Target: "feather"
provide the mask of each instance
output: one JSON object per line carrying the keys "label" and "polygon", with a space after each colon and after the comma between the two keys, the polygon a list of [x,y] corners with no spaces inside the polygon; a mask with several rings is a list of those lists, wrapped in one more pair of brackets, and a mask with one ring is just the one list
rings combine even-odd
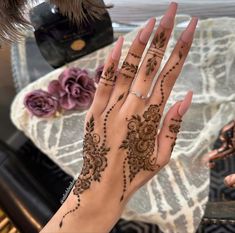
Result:
{"label": "feather", "polygon": [[[5,42],[9,43],[17,41],[23,36],[25,30],[30,29],[30,24],[25,17],[28,4],[37,2],[37,0],[30,0],[32,1],[24,0],[0,0],[0,43]],[[50,0],[51,3],[56,5],[59,9],[61,13],[67,16],[72,20],[78,24],[89,19],[96,18],[101,18],[106,8],[112,7],[111,5],[107,6],[104,4],[103,0]]]}
{"label": "feather", "polygon": [[22,31],[29,27],[29,22],[25,19],[24,14],[26,6],[27,0],[4,0],[0,1],[0,43],[4,41],[7,42],[13,42],[21,37],[23,35]]}
{"label": "feather", "polygon": [[59,9],[62,14],[66,15],[71,19],[77,23],[80,23],[89,19],[90,18],[101,18],[106,8],[111,8],[112,6],[110,5],[106,6],[103,1],[103,0],[57,0],[51,0],[50,2],[55,4]]}

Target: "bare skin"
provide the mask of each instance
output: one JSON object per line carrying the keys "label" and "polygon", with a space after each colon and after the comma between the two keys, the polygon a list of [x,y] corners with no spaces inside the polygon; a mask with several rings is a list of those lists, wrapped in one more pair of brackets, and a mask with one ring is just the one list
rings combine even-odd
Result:
{"label": "bare skin", "polygon": [[[119,62],[124,38],[120,37],[107,59],[102,76],[97,89],[93,103],[86,116],[84,144],[84,164],[80,175],[67,199],[61,207],[40,233],[64,232],[89,233],[109,232],[120,217],[124,207],[133,193],[137,190],[155,175],[168,163],[179,131],[182,118],[190,106],[192,98],[192,91],[188,92],[183,100],[175,103],[169,110],[164,118],[162,116],[164,108],[175,82],[181,71],[193,40],[193,36],[198,20],[193,17],[187,28],[180,37],[168,61],[159,74],[157,81],[152,92],[148,95],[153,79],[158,71],[172,31],[177,7],[177,3],[171,3],[157,30],[154,34],[154,38],[146,54],[143,53],[155,25],[155,19],[150,19],[146,26],[139,31],[119,72],[116,79],[115,75]],[[164,120],[161,128],[160,120]],[[144,61],[139,64],[142,56]]]}

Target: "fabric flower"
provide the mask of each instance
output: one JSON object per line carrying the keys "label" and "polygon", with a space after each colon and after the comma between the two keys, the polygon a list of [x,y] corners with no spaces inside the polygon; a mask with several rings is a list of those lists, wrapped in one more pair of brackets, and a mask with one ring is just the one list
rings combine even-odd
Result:
{"label": "fabric flower", "polygon": [[48,89],[48,92],[53,95],[59,98],[60,106],[64,109],[69,110],[76,109],[80,109],[80,110],[89,108],[93,100],[95,89],[94,81],[90,78],[87,71],[86,70],[82,70],[78,68],[68,68],[60,75],[58,80],[54,80],[50,82]]}
{"label": "fabric flower", "polygon": [[26,108],[27,108],[29,112],[38,117],[49,117],[53,115],[57,112],[59,105],[57,98],[56,98],[47,92],[42,90],[34,90],[26,95],[24,99],[24,104]]}
{"label": "fabric flower", "polygon": [[96,70],[94,79],[96,83],[99,83],[99,81],[101,77],[104,67],[104,65],[100,65]]}

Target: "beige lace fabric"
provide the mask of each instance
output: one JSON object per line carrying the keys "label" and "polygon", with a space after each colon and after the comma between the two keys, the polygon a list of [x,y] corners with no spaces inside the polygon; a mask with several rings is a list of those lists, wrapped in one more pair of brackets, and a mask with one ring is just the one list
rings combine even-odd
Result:
{"label": "beige lace fabric", "polygon": [[[202,157],[213,143],[221,127],[234,118],[235,112],[235,20],[228,18],[217,18],[200,21],[193,45],[183,70],[174,88],[168,103],[167,108],[176,101],[183,98],[187,90],[192,89],[194,93],[193,103],[191,108],[184,118],[181,131],[170,162],[165,168],[134,195],[123,213],[123,217],[127,219],[140,220],[157,224],[163,232],[176,233],[188,233],[195,232],[203,215],[208,198],[209,182],[209,171],[201,162]],[[18,129],[23,131],[34,143],[42,151],[65,171],[74,177],[78,175],[82,166],[82,150],[83,128],[85,112],[71,111],[52,119],[42,119],[30,116],[23,105],[24,96],[30,91],[41,88],[46,89],[50,81],[57,78],[64,68],[63,67],[52,72],[29,85],[17,95],[12,105],[11,118]],[[92,73],[98,65],[103,63],[111,47],[109,46],[68,65],[89,69]],[[176,27],[164,60],[168,57],[176,41],[190,17],[182,15],[176,18]],[[128,48],[137,32],[137,30],[126,35],[122,58],[127,54]]]}

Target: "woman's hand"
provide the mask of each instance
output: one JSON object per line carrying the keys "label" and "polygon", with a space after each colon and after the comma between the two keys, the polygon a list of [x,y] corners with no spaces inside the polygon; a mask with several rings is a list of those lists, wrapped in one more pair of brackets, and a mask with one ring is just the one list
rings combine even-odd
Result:
{"label": "woman's hand", "polygon": [[143,54],[155,24],[155,18],[150,19],[146,26],[140,30],[130,48],[127,57],[118,71],[119,61],[124,38],[120,37],[107,59],[95,96],[93,103],[86,117],[84,144],[84,164],[80,175],[77,180],[73,189],[65,203],[67,208],[61,208],[57,217],[57,227],[62,232],[72,232],[71,224],[77,224],[76,232],[108,232],[119,218],[126,203],[133,193],[155,175],[168,163],[180,128],[181,119],[189,107],[192,99],[192,92],[188,92],[183,100],[175,103],[169,110],[163,120],[162,128],[160,123],[165,105],[176,80],[179,75],[191,45],[197,22],[196,18],[192,19],[187,28],[180,37],[168,61],[159,74],[157,81],[151,93],[149,94],[153,79],[158,71],[172,31],[177,7],[177,3],[171,3],[156,32],[147,53]]}

